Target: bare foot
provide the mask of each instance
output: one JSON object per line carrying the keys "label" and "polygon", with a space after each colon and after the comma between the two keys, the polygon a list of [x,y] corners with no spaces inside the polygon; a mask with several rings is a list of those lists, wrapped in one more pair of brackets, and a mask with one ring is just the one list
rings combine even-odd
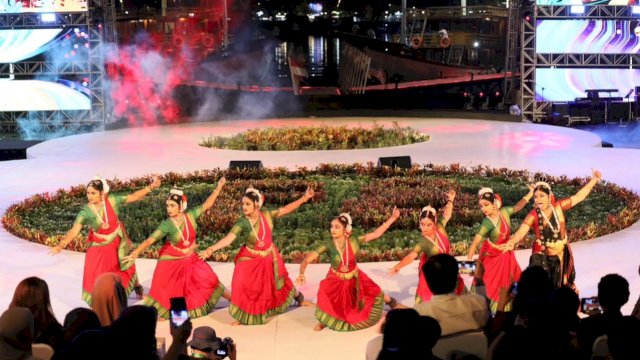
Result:
{"label": "bare foot", "polygon": [[314,331],[319,331],[323,330],[326,326],[321,323],[319,323],[314,327]]}
{"label": "bare foot", "polygon": [[168,319],[162,317],[158,317],[158,321],[164,322],[162,321],[167,321]]}
{"label": "bare foot", "polygon": [[236,320],[236,321],[231,322],[230,325],[233,326],[239,326],[243,325],[243,324]]}
{"label": "bare foot", "polygon": [[307,300],[303,300],[301,304],[301,306],[308,307],[312,307],[316,305],[316,304],[312,302]]}

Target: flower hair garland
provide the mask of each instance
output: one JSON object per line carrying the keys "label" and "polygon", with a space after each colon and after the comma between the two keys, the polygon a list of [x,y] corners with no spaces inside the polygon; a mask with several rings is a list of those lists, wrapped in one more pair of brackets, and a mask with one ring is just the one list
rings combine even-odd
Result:
{"label": "flower hair garland", "polygon": [[352,219],[349,213],[341,213],[338,217],[338,218],[342,218],[346,220],[347,224],[345,228],[345,229],[347,233],[351,233],[352,229]]}
{"label": "flower hair garland", "polygon": [[261,208],[264,202],[264,197],[260,192],[260,191],[252,187],[250,187],[246,189],[245,194],[250,193],[257,195],[258,199],[258,207]]}
{"label": "flower hair garland", "polygon": [[183,191],[178,189],[174,187],[174,188],[170,190],[170,193],[168,199],[174,201],[180,205],[180,208],[183,213],[186,210],[187,206],[187,198]]}
{"label": "flower hair garland", "polygon": [[95,176],[94,176],[90,184],[95,182],[97,181],[101,183],[102,185],[104,195],[105,194],[109,193],[110,187],[106,180],[103,178],[97,175]]}

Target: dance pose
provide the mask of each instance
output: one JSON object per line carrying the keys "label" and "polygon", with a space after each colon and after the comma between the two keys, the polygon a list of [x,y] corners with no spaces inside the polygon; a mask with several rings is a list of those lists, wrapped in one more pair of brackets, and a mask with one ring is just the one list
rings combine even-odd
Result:
{"label": "dance pose", "polygon": [[[416,292],[415,303],[417,304],[431,300],[432,293],[428,287],[421,268],[430,256],[441,253],[451,254],[451,246],[445,228],[452,215],[453,209],[453,203],[456,195],[455,191],[451,190],[447,192],[447,201],[442,218],[438,219],[436,211],[432,206],[426,206],[421,210],[419,218],[419,224],[422,235],[424,239],[414,247],[412,251],[407,255],[388,272],[390,276],[397,274],[401,269],[412,262],[421,254],[419,266],[419,282]],[[458,294],[465,292],[465,287],[462,278],[459,277],[456,292]]]}
{"label": "dance pose", "polygon": [[165,243],[160,250],[158,262],[153,276],[150,290],[143,304],[157,308],[159,318],[169,318],[170,298],[177,297],[185,297],[190,318],[197,318],[208,314],[215,306],[221,296],[231,300],[231,297],[210,266],[196,255],[195,250],[197,246],[196,242],[197,218],[212,207],[226,181],[224,177],[219,180],[217,186],[203,204],[187,211],[187,199],[183,192],[177,189],[172,189],[166,201],[167,214],[169,218],[161,223],[159,227],[136,249],[126,259],[133,262],[141,252],[158,240],[166,239]]}
{"label": "dance pose", "polygon": [[511,215],[523,209],[533,196],[533,186],[530,186],[530,191],[517,203],[513,206],[502,206],[502,200],[499,194],[494,193],[491,188],[482,188],[479,192],[479,207],[485,216],[478,231],[475,236],[469,250],[468,260],[472,260],[478,245],[485,239],[479,251],[479,266],[484,266],[483,281],[486,287],[486,295],[490,299],[492,312],[496,313],[500,291],[507,291],[513,283],[519,280],[521,272],[513,251],[502,251],[496,246],[504,244],[509,240],[511,233]]}
{"label": "dance pose", "polygon": [[233,291],[228,311],[235,320],[231,325],[253,325],[264,324],[269,317],[279,314],[285,311],[294,300],[298,306],[303,305],[304,297],[302,293],[295,289],[286,269],[281,255],[272,240],[272,234],[276,219],[291,213],[314,196],[314,190],[309,187],[301,198],[277,210],[261,210],[265,198],[257,189],[248,188],[242,198],[242,209],[244,216],[240,218],[227,235],[215,244],[200,253],[200,258],[205,259],[218,250],[230,245],[237,237],[245,242],[234,260],[235,266],[232,281]]}
{"label": "dance pose", "polygon": [[331,234],[332,240],[322,244],[306,257],[300,266],[300,274],[296,281],[297,286],[305,283],[304,272],[308,264],[318,258],[320,254],[327,252],[331,261],[331,266],[325,279],[320,282],[317,304],[315,315],[319,322],[314,329],[318,331],[326,327],[339,331],[352,331],[367,328],[377,323],[381,318],[383,307],[383,300],[393,308],[397,305],[396,300],[383,293],[379,286],[357,267],[356,255],[362,243],[366,243],[381,237],[396,220],[400,214],[399,210],[394,207],[391,217],[374,231],[363,236],[352,239],[352,220],[349,214],[345,213],[341,214],[331,222]]}
{"label": "dance pose", "polygon": [[556,288],[568,286],[575,290],[575,271],[572,253],[568,243],[564,211],[570,209],[585,199],[602,176],[599,171],[593,169],[591,180],[573,196],[556,201],[549,184],[545,182],[537,182],[534,186],[534,200],[536,208],[527,215],[523,223],[508,242],[498,247],[505,251],[514,250],[515,245],[525,237],[531,228],[535,230],[536,239],[534,243],[529,266],[541,266],[547,271]]}
{"label": "dance pose", "polygon": [[152,183],[144,188],[129,195],[109,195],[110,188],[106,180],[96,176],[86,187],[88,202],[77,215],[75,223],[58,245],[54,246],[50,253],[57,254],[73,240],[77,237],[81,230],[83,225],[89,225],[89,231],[87,239],[89,245],[85,259],[82,289],[82,297],[85,302],[92,304],[92,293],[95,280],[99,275],[108,272],[115,273],[121,277],[128,296],[134,289],[139,299],[143,298],[143,288],[138,282],[135,265],[125,260],[125,256],[131,251],[132,244],[123,225],[118,218],[122,205],[138,201],[142,199],[154,189],[159,187],[161,183],[158,178],[154,178]]}

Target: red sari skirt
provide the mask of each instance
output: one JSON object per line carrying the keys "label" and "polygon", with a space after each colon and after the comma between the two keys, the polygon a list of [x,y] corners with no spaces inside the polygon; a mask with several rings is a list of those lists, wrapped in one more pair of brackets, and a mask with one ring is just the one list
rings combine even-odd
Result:
{"label": "red sari skirt", "polygon": [[[430,300],[433,294],[429,288],[423,273],[422,270],[423,265],[427,262],[427,256],[423,253],[420,260],[418,271],[419,276],[419,280],[416,292],[415,301],[416,304],[422,303]],[[467,292],[462,277],[458,275],[457,287],[455,291],[457,295],[460,295]]]}
{"label": "red sari skirt", "polygon": [[517,262],[513,251],[504,252],[496,249],[486,240],[481,247],[479,257],[484,269],[483,280],[485,284],[487,296],[492,301],[492,312],[498,301],[500,289],[508,289],[515,282],[519,281],[521,274],[521,269]]}
{"label": "red sari skirt", "polygon": [[331,267],[325,279],[321,281],[319,286],[315,316],[322,324],[336,331],[353,331],[371,327],[379,321],[382,315],[384,302],[384,295],[379,286],[364,273],[357,268],[347,273],[338,272]]}
{"label": "red sari skirt", "polygon": [[272,244],[267,250],[255,250],[243,245],[235,259],[235,267],[232,279],[232,295],[229,310],[231,316],[242,324],[249,325],[255,325],[264,324],[269,317],[282,313],[287,309],[292,302],[296,291],[285,267],[282,258],[276,246]]}
{"label": "red sari skirt", "polygon": [[122,279],[122,284],[128,295],[132,292],[137,282],[137,277],[135,264],[121,261],[122,257],[127,255],[131,249],[131,245],[119,223],[108,229],[101,229],[97,234],[90,230],[88,237],[89,247],[86,252],[83,274],[82,291],[82,297],[85,302],[91,306],[92,302],[92,293],[94,284],[97,277],[104,273],[110,272],[119,275]]}
{"label": "red sari skirt", "polygon": [[152,306],[156,308],[160,317],[169,318],[170,298],[175,297],[185,297],[190,319],[207,315],[213,309],[224,292],[225,288],[211,267],[191,250],[190,254],[186,255],[176,249],[173,245],[166,243],[160,251],[160,257],[155,269],[150,290],[143,303],[148,306]]}

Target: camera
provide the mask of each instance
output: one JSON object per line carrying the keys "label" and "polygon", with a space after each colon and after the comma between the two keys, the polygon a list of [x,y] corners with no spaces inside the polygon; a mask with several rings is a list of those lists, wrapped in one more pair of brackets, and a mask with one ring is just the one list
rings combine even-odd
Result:
{"label": "camera", "polygon": [[475,273],[476,269],[476,262],[474,261],[458,261],[458,265],[459,273],[462,274],[471,274]]}
{"label": "camera", "polygon": [[219,348],[215,350],[216,355],[222,358],[224,358],[228,356],[230,351],[231,351],[233,344],[233,340],[229,337],[225,337],[220,343],[220,344]]}
{"label": "camera", "polygon": [[580,309],[582,313],[589,314],[596,314],[601,312],[599,301],[598,297],[589,297],[587,298],[582,298],[581,301],[581,305]]}

